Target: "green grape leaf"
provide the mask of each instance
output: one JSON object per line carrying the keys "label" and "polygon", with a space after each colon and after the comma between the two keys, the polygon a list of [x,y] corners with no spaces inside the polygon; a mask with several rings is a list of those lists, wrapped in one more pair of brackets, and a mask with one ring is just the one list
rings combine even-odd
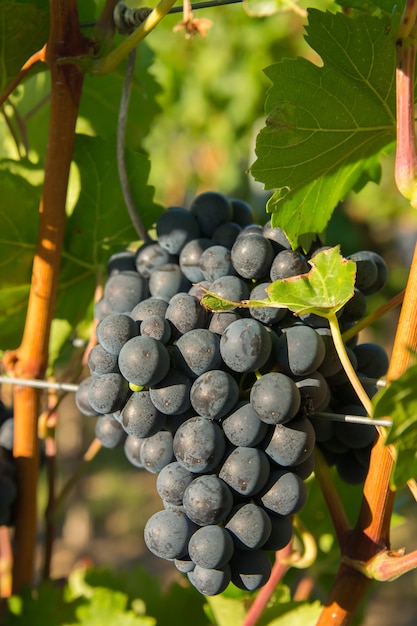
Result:
{"label": "green grape leaf", "polygon": [[93,593],[89,602],[81,605],[76,609],[77,622],[82,626],[103,626],[103,624],[109,623],[113,626],[156,626],[156,620],[151,617],[141,615],[137,615],[132,611],[127,609],[127,595],[121,592],[112,590],[105,588],[95,588]]}
{"label": "green grape leaf", "polygon": [[82,600],[75,600],[71,602],[66,601],[64,589],[53,581],[46,581],[37,587],[37,593],[33,594],[31,589],[27,588],[23,589],[19,596],[15,595],[8,599],[8,607],[9,611],[7,624],[10,626],[31,626],[60,626],[64,624],[68,626],[75,626],[79,623],[76,617],[76,610],[82,604]]}
{"label": "green grape leaf", "polygon": [[340,253],[340,245],[322,251],[309,261],[311,269],[308,273],[276,281],[267,287],[268,298],[260,301],[252,300],[244,300],[240,302],[235,302],[221,298],[214,293],[207,290],[201,301],[204,306],[215,311],[223,311],[238,307],[264,307],[287,308],[299,315],[311,313],[324,317],[337,313],[353,295],[356,270],[356,263],[343,258]]}
{"label": "green grape leaf", "polygon": [[[40,10],[33,3],[22,4],[10,1],[0,2],[0,55],[1,61],[0,94],[18,73],[25,62],[46,43],[48,37],[49,21],[48,13]],[[43,64],[39,62],[38,67],[43,70]]]}
{"label": "green grape leaf", "polygon": [[207,601],[214,619],[216,626],[241,626],[245,619],[246,613],[244,605],[241,599],[226,597],[222,594],[220,595],[211,597],[207,597]]}
{"label": "green grape leaf", "polygon": [[266,290],[272,303],[277,302],[285,306],[298,315],[311,313],[326,317],[331,313],[335,313],[340,310],[353,295],[356,270],[356,263],[343,258],[340,253],[340,245],[320,252],[310,260],[311,270],[306,274],[273,282]]}
{"label": "green grape leaf", "polygon": [[366,15],[354,19],[342,14],[325,13],[312,9],[309,14],[306,40],[321,57],[323,63],[321,67],[305,59],[284,60],[267,68],[266,73],[272,82],[266,101],[267,123],[257,137],[257,159],[251,169],[255,179],[264,183],[267,189],[276,189],[266,208],[272,214],[272,223],[284,229],[293,247],[301,245],[306,251],[317,234],[323,233],[335,207],[350,191],[367,180],[378,180],[380,170],[376,165],[378,156],[395,138],[395,48],[389,20]]}
{"label": "green grape leaf", "polygon": [[13,349],[19,345],[24,323],[31,278],[32,259],[36,248],[37,233],[39,218],[38,210],[40,195],[40,188],[29,183],[28,179],[32,170],[29,164],[20,163],[19,175],[9,171],[8,164],[13,170],[13,161],[3,161],[1,175],[0,216],[0,349]]}
{"label": "green grape leaf", "polygon": [[417,364],[410,366],[407,371],[396,380],[391,382],[388,387],[379,391],[373,399],[374,407],[374,418],[390,416],[394,422],[389,431],[386,444],[395,446],[397,453],[394,469],[391,478],[391,485],[393,489],[404,487],[409,479],[417,476]]}
{"label": "green grape leaf", "polygon": [[315,626],[323,607],[318,600],[312,603],[302,602],[291,602],[287,604],[276,604],[271,608],[266,610],[258,622],[259,626],[299,626],[301,623],[304,626]]}

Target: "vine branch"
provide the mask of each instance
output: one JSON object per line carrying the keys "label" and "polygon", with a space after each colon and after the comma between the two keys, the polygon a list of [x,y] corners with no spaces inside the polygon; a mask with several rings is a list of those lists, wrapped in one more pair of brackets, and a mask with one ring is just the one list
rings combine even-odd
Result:
{"label": "vine branch", "polygon": [[[58,61],[61,57],[85,54],[85,45],[80,31],[76,0],[50,0],[50,29],[48,42],[43,54],[51,73],[51,108],[43,192],[40,204],[40,221],[36,253],[33,262],[31,287],[24,331],[20,347],[5,358],[6,368],[20,378],[43,378],[47,366],[50,329],[53,316],[58,285],[58,278],[65,220],[66,192],[73,149],[75,128],[83,80],[83,76],[77,67],[71,64],[61,65]],[[14,454],[16,458],[18,495],[16,508],[15,549],[13,572],[13,591],[18,592],[23,585],[31,585],[33,576],[37,521],[37,492],[38,458],[37,420],[39,412],[38,391],[30,387],[17,387],[14,391],[14,413],[15,417]]]}

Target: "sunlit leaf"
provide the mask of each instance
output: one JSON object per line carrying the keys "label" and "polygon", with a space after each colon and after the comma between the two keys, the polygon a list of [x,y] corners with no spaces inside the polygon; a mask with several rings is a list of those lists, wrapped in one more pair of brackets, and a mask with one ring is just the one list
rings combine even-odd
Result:
{"label": "sunlit leaf", "polygon": [[353,296],[356,267],[355,263],[343,258],[340,254],[340,247],[335,247],[319,252],[310,262],[312,269],[306,274],[273,282],[267,289],[271,306],[277,303],[288,308],[298,315],[309,313],[325,316],[338,311]]}
{"label": "sunlit leaf", "polygon": [[241,599],[230,598],[223,595],[217,595],[219,596],[208,597],[207,600],[215,620],[216,626],[241,626],[246,615],[245,607]]}
{"label": "sunlit leaf", "polygon": [[350,191],[367,180],[379,180],[378,156],[395,139],[395,48],[389,20],[366,15],[353,19],[341,13],[333,14],[310,9],[306,40],[321,57],[324,65],[320,67],[304,59],[284,60],[266,69],[266,73],[272,82],[266,104],[267,120],[257,139],[257,160],[251,169],[256,179],[264,183],[266,188],[277,190],[268,205],[268,210],[273,213],[273,224],[283,227],[294,248],[301,244],[307,250],[316,234],[323,233],[335,207]]}

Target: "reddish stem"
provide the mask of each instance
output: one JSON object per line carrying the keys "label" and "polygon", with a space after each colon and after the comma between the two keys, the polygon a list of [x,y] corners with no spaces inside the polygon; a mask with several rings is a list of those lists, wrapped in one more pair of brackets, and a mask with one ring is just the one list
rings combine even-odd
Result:
{"label": "reddish stem", "polygon": [[272,569],[271,575],[267,583],[262,587],[254,601],[250,607],[242,626],[254,626],[262,614],[278,584],[290,567],[290,563],[289,558],[292,552],[292,540],[281,550],[277,551],[275,563]]}
{"label": "reddish stem", "polygon": [[[73,149],[75,128],[83,79],[82,73],[74,66],[69,64],[60,65],[58,61],[60,57],[78,55],[86,51],[79,26],[76,0],[50,0],[50,32],[45,56],[51,72],[51,109],[43,193],[40,205],[40,221],[37,248],[33,263],[31,288],[22,344],[16,352],[8,356],[7,362],[17,376],[24,378],[43,378],[48,360],[48,348],[51,322],[53,317],[58,284],[58,278],[64,230],[66,194],[69,172]],[[32,583],[36,539],[38,454],[37,436],[38,394],[36,389],[16,387],[14,397],[15,432],[14,437],[14,453],[17,465],[18,498],[16,510],[15,551],[13,578],[13,591],[18,592],[23,585]]]}
{"label": "reddish stem", "polygon": [[395,178],[398,189],[410,202],[413,207],[417,209],[417,161],[416,142],[414,124],[414,85],[415,59],[417,47],[415,43],[400,41],[397,48],[396,91],[397,105],[397,142],[395,168]]}

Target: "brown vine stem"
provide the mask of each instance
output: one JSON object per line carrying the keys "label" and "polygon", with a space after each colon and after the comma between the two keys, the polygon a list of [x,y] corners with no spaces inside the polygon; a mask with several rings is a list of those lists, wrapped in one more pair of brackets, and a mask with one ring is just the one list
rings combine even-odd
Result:
{"label": "brown vine stem", "polygon": [[346,515],[345,511],[334,482],[328,465],[320,449],[316,447],[315,452],[315,475],[332,519],[339,545],[343,546],[348,535],[352,530]]}
{"label": "brown vine stem", "polygon": [[[57,60],[63,56],[75,56],[86,52],[79,26],[76,0],[50,0],[50,30],[45,57],[51,73],[51,108],[43,192],[40,204],[40,219],[37,248],[33,263],[31,288],[23,337],[20,347],[7,357],[6,364],[17,376],[24,378],[43,378],[48,360],[48,344],[56,297],[65,220],[66,193],[74,140],[74,134],[83,80],[83,76],[75,66],[70,64],[60,65]],[[18,496],[17,500],[13,578],[13,591],[18,592],[24,584],[32,584],[34,565],[34,555],[36,542],[38,455],[37,437],[38,391],[29,387],[16,387],[14,394],[14,412],[15,418],[14,453],[17,465]]]}

